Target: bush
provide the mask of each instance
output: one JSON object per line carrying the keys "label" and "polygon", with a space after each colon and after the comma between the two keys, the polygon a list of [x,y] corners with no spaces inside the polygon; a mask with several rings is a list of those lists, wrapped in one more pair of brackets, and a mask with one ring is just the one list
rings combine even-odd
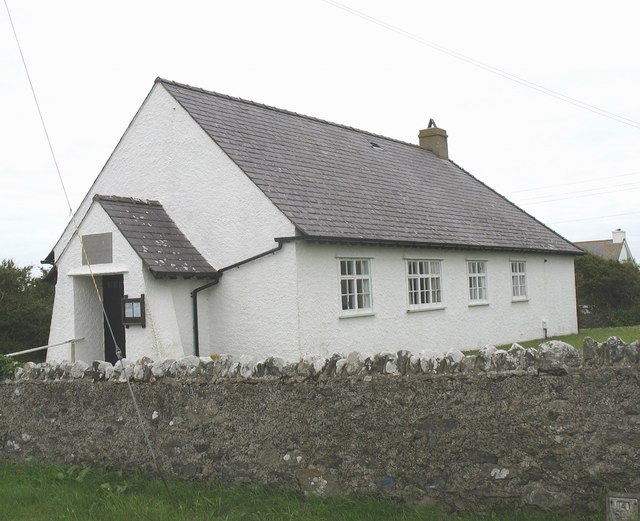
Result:
{"label": "bush", "polygon": [[8,353],[40,346],[47,344],[52,310],[54,289],[53,285],[44,280],[45,270],[40,270],[40,276],[33,276],[33,266],[19,267],[10,259],[0,261],[0,353]]}
{"label": "bush", "polygon": [[640,324],[640,270],[635,262],[620,262],[603,259],[590,254],[575,259],[576,292],[579,328],[610,327],[635,325]]}
{"label": "bush", "polygon": [[15,369],[19,364],[10,357],[0,354],[0,380],[7,379],[11,379],[14,377],[14,373]]}

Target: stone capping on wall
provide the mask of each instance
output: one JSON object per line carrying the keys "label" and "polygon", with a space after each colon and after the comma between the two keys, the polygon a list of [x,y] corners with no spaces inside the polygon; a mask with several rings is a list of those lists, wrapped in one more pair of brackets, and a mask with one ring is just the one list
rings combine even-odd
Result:
{"label": "stone capping on wall", "polygon": [[329,358],[306,354],[299,362],[288,362],[273,356],[259,362],[242,356],[237,360],[228,355],[213,355],[209,358],[190,356],[178,359],[167,359],[156,361],[143,357],[135,362],[125,359],[113,365],[105,361],[48,362],[36,364],[29,361],[15,370],[15,378],[22,380],[45,380],[88,379],[92,381],[127,381],[122,367],[131,380],[141,382],[153,382],[162,378],[195,378],[207,381],[222,379],[320,378],[360,376],[383,374],[395,376],[428,375],[485,374],[512,372],[560,376],[568,374],[570,368],[608,366],[635,366],[640,364],[640,340],[627,344],[618,337],[612,336],[605,342],[599,343],[586,336],[582,352],[565,342],[553,340],[541,344],[536,348],[524,348],[516,343],[508,351],[485,345],[477,354],[467,355],[456,349],[443,353],[428,351],[413,354],[408,351],[386,352],[366,357],[355,351],[347,355],[335,354]]}

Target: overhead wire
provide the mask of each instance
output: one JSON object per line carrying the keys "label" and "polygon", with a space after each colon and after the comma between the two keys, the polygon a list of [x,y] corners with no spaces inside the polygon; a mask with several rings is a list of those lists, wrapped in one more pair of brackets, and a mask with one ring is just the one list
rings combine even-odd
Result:
{"label": "overhead wire", "polygon": [[82,255],[85,260],[102,313],[115,347],[116,355],[120,363],[133,403],[135,412],[147,446],[159,476],[169,497],[173,502],[173,496],[161,468],[147,432],[145,424],[133,390],[124,360],[122,351],[117,341],[103,301],[91,263],[90,259],[83,242],[78,223],[73,212],[69,197],[46,125],[20,42],[7,1],[3,0],[19,52],[41,123],[55,167],[59,181],[61,185],[74,228],[74,233],[77,237],[82,251]]}
{"label": "overhead wire", "polygon": [[[623,183],[607,186],[603,186],[582,190],[559,192],[552,194],[542,194],[540,195],[522,199],[514,198],[520,204],[534,204],[560,200],[586,197],[594,195],[601,195],[623,191],[632,191],[640,189],[640,182],[634,182],[632,183]],[[559,196],[569,196],[567,197],[557,197]]]}
{"label": "overhead wire", "polygon": [[602,181],[619,178],[626,177],[635,177],[640,176],[640,172],[634,172],[636,173],[623,174],[607,176],[595,178],[582,179],[582,180],[564,183],[556,183],[551,185],[547,185],[523,189],[513,190],[507,193],[511,194],[510,195],[518,193],[551,189],[556,189],[560,187],[582,184],[587,184],[594,181]]}
{"label": "overhead wire", "polygon": [[320,0],[325,3],[368,21],[395,33],[410,39],[459,60],[528,88],[564,102],[626,125],[640,130],[640,122],[634,120],[572,97],[496,67],[434,42],[423,38],[415,34],[334,0]]}
{"label": "overhead wire", "polygon": [[640,210],[636,212],[627,212],[615,214],[604,215],[594,216],[586,218],[567,219],[567,220],[556,221],[549,223],[551,225],[583,221],[598,220],[606,218],[627,216],[630,215],[636,215],[640,214]]}

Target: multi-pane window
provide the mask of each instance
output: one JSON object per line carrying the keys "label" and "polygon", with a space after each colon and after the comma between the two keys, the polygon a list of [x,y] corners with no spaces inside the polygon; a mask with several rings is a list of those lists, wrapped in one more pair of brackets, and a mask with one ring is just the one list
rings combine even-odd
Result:
{"label": "multi-pane window", "polygon": [[416,307],[434,304],[438,304],[442,302],[441,262],[434,260],[407,260],[407,267],[408,287],[409,307]]}
{"label": "multi-pane window", "polygon": [[486,261],[467,261],[468,273],[468,279],[469,295],[470,301],[487,301],[487,270]]}
{"label": "multi-pane window", "polygon": [[511,275],[512,295],[513,299],[519,300],[527,298],[526,271],[526,263],[523,261],[511,261]]}
{"label": "multi-pane window", "polygon": [[353,311],[371,311],[372,307],[371,290],[370,263],[369,259],[340,259],[340,280],[341,302],[341,309],[346,312]]}

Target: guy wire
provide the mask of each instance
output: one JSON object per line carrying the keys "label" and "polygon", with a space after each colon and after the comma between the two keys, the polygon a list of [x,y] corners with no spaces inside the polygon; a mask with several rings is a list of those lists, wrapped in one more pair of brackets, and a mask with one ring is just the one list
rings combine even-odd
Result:
{"label": "guy wire", "polygon": [[125,367],[121,349],[116,340],[111,323],[106,313],[103,300],[99,290],[89,257],[84,245],[77,221],[75,217],[54,151],[36,93],[13,21],[7,0],[3,0],[18,48],[19,52],[41,123],[66,201],[74,228],[74,233],[78,238],[84,258],[88,267],[90,275],[102,313],[115,347],[116,355],[120,363],[133,403],[134,407],[145,441],[154,463],[158,474],[162,481],[169,497],[173,503],[174,499],[149,438],[146,427],[133,390],[128,373]]}

